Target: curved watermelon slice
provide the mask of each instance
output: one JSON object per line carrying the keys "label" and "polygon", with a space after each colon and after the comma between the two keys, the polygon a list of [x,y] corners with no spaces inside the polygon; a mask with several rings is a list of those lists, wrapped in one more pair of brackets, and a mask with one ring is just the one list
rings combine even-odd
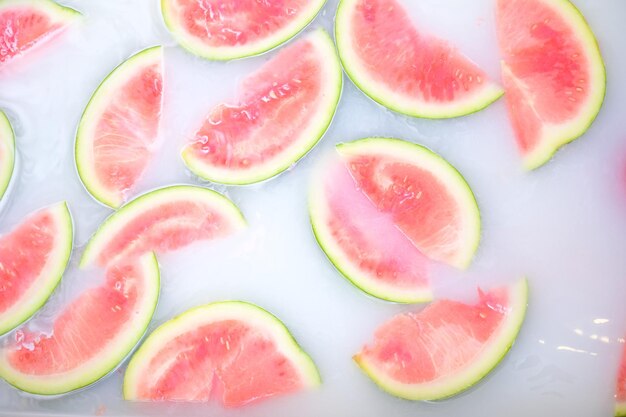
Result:
{"label": "curved watermelon slice", "polygon": [[2,198],[9,187],[13,174],[15,162],[15,143],[14,134],[8,119],[4,113],[0,110],[0,200]]}
{"label": "curved watermelon slice", "polygon": [[583,16],[568,0],[499,0],[497,7],[498,36],[503,57],[502,70],[508,109],[515,133],[518,147],[523,157],[525,167],[529,169],[537,168],[549,160],[558,148],[582,135],[589,127],[597,115],[604,100],[606,79],[604,64],[596,41]]}
{"label": "curved watermelon slice", "polygon": [[243,0],[225,2],[221,0],[161,0],[161,10],[166,25],[179,44],[192,53],[207,59],[226,60],[247,57],[265,52],[281,44],[294,36],[311,22],[324,5],[325,0],[305,0],[271,1]]}
{"label": "curved watermelon slice", "polygon": [[70,8],[61,6],[51,0],[2,0],[0,4],[0,68],[34,47],[44,43],[60,33],[81,14]]}
{"label": "curved watermelon slice", "polygon": [[468,185],[460,174],[442,158],[422,146],[396,139],[380,138],[368,138],[337,146],[340,162],[329,168],[324,167],[324,176],[313,184],[310,200],[310,218],[315,235],[320,245],[334,265],[353,283],[371,295],[395,302],[423,302],[432,299],[428,280],[428,267],[432,260],[463,268],[468,266],[477,248],[480,237],[480,216],[475,199]]}
{"label": "curved watermelon slice", "polygon": [[137,344],[147,328],[157,304],[160,285],[159,268],[154,254],[147,254],[131,262],[124,262],[107,269],[105,282],[101,286],[87,290],[65,308],[55,320],[51,334],[23,330],[17,335],[16,340],[0,350],[0,376],[12,385],[24,391],[41,395],[59,395],[90,385],[113,371]]}
{"label": "curved watermelon slice", "polygon": [[0,238],[0,335],[6,333],[31,317],[48,299],[60,281],[70,258],[73,241],[73,226],[70,213],[65,203],[58,204],[42,209],[30,215],[11,231]]}
{"label": "curved watermelon slice", "polygon": [[453,396],[477,383],[495,367],[509,350],[517,336],[524,320],[528,298],[527,281],[524,279],[508,287],[496,289],[486,293],[479,290],[479,300],[474,306],[450,300],[437,300],[418,313],[406,313],[395,316],[376,331],[374,342],[364,348],[353,358],[363,371],[388,393],[408,400],[434,400]]}
{"label": "curved watermelon slice", "polygon": [[319,29],[282,50],[259,70],[243,81],[243,93],[235,105],[220,104],[212,110],[190,144],[185,147],[182,154],[185,164],[198,176],[211,181],[229,184],[248,184],[265,180],[291,167],[319,141],[329,126],[337,108],[342,88],[342,73],[332,40],[324,30]]}
{"label": "curved watermelon slice", "polygon": [[141,51],[117,67],[100,85],[94,93],[83,114],[78,127],[75,146],[75,156],[78,173],[88,192],[98,201],[112,208],[117,208],[125,201],[129,192],[141,177],[158,145],[157,140],[161,116],[163,95],[162,86],[163,77],[162,58],[162,48],[158,46]]}
{"label": "curved watermelon slice", "polygon": [[616,390],[616,396],[615,415],[619,417],[626,416],[626,341],[622,341],[623,347],[622,357],[618,373],[617,385]]}
{"label": "curved watermelon slice", "polygon": [[449,118],[470,114],[486,107],[502,95],[502,89],[488,79],[484,71],[446,42],[424,33],[420,33],[403,7],[397,0],[340,0],[335,23],[335,35],[340,57],[347,74],[363,92],[379,103],[395,111],[416,117],[431,118]]}
{"label": "curved watermelon slice", "polygon": [[93,265],[105,266],[121,258],[127,258],[153,251],[158,254],[178,249],[197,241],[224,237],[246,227],[246,222],[238,208],[228,199],[219,193],[203,187],[181,185],[161,188],[138,197],[124,206],[105,220],[87,244],[80,262],[81,268]]}
{"label": "curved watermelon slice", "polygon": [[132,358],[126,372],[124,382],[124,397],[129,400],[149,400],[208,401],[215,396],[225,407],[236,407],[265,398],[294,392],[320,384],[320,377],[314,362],[299,346],[283,323],[273,315],[255,305],[243,302],[230,301],[214,303],[192,309],[160,326],[147,339]]}

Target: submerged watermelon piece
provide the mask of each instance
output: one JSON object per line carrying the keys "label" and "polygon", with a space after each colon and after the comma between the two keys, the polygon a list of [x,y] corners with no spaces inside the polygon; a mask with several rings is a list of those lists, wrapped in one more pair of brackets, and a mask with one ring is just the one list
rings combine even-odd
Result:
{"label": "submerged watermelon piece", "polygon": [[407,12],[397,0],[341,0],[335,22],[335,29],[337,45],[344,68],[351,79],[362,91],[379,103],[391,109],[411,116],[429,118],[447,118],[465,115],[485,108],[503,94],[501,88],[488,79],[484,71],[447,42],[419,31],[412,22]]}
{"label": "submerged watermelon piece", "polygon": [[473,194],[462,176],[442,158],[421,146],[396,139],[378,138],[367,138],[350,143],[338,145],[339,161],[319,171],[323,173],[313,186],[310,201],[310,214],[313,230],[320,245],[334,265],[353,283],[371,295],[396,302],[423,302],[432,299],[428,278],[429,265],[435,260],[460,268],[468,266],[477,248],[480,236],[480,216]]}
{"label": "submerged watermelon piece", "polygon": [[622,342],[623,346],[622,357],[620,365],[618,372],[618,376],[616,390],[616,396],[615,415],[619,417],[626,416],[626,339],[623,339]]}
{"label": "submerged watermelon piece", "polygon": [[30,215],[11,231],[0,237],[0,335],[6,333],[31,317],[48,299],[60,281],[70,258],[73,241],[73,227],[70,213],[65,203],[58,204],[42,209]]}
{"label": "submerged watermelon piece", "polygon": [[0,200],[7,191],[12,178],[15,164],[15,147],[14,134],[8,119],[4,113],[0,110]]}
{"label": "submerged watermelon piece", "polygon": [[60,33],[81,14],[70,8],[61,6],[51,0],[2,0],[0,4],[0,68],[12,61],[29,50],[48,41]]}
{"label": "submerged watermelon piece", "polygon": [[475,384],[493,369],[507,353],[517,336],[525,316],[528,293],[526,279],[508,287],[496,289],[486,293],[479,290],[479,301],[474,305],[448,300],[437,300],[418,313],[406,313],[395,316],[376,331],[373,343],[366,346],[353,358],[363,371],[383,389],[393,395],[410,400],[433,400],[453,396]]}
{"label": "submerged watermelon piece", "polygon": [[301,349],[282,322],[266,311],[250,303],[229,301],[210,304],[192,309],[160,326],[150,335],[131,360],[126,372],[124,382],[124,397],[129,400],[169,401],[208,401],[214,398],[227,407],[237,407],[269,397],[291,393],[319,385],[320,377],[315,365],[309,356]]}
{"label": "submerged watermelon piece", "polygon": [[154,254],[147,254],[133,261],[116,264],[107,270],[105,282],[98,287],[86,290],[73,301],[56,317],[51,333],[32,332],[27,329],[17,332],[15,340],[0,350],[0,377],[21,390],[40,395],[56,395],[66,393],[87,386],[107,375],[124,359],[144,334],[156,307],[159,291],[159,268]]}
{"label": "submerged watermelon piece", "polygon": [[203,187],[182,185],[162,188],[143,195],[130,202],[105,220],[89,241],[81,258],[81,267],[96,265],[105,266],[119,259],[129,258],[153,251],[159,254],[178,249],[200,240],[216,239],[229,235],[246,227],[246,223],[239,209],[228,199],[215,191]]}
{"label": "submerged watermelon piece", "polygon": [[244,0],[229,1],[215,0],[161,0],[162,14],[167,27],[181,46],[195,54],[208,59],[225,60],[245,57],[262,53],[275,47],[293,37],[313,20],[324,4],[326,0],[292,0],[270,1]]}
{"label": "submerged watermelon piece", "polygon": [[241,95],[234,105],[221,104],[213,109],[182,154],[186,165],[198,176],[211,181],[230,184],[249,184],[267,179],[291,167],[319,141],[329,126],[337,107],[342,87],[342,72],[332,41],[325,31],[319,29],[282,50],[259,70],[244,80]]}
{"label": "submerged watermelon piece", "polygon": [[604,64],[594,36],[580,12],[568,0],[499,0],[497,6],[497,22],[499,42],[503,56],[502,71],[509,115],[513,125],[518,147],[524,160],[525,167],[529,169],[537,168],[549,160],[558,148],[582,135],[589,127],[600,110],[604,98],[606,80]]}
{"label": "submerged watermelon piece", "polygon": [[117,67],[100,85],[94,93],[83,114],[77,132],[75,148],[76,165],[81,180],[90,194],[101,203],[113,208],[119,207],[125,200],[145,170],[153,154],[158,147],[157,141],[161,116],[163,96],[162,84],[163,80],[162,55],[162,48],[157,46],[138,53]]}

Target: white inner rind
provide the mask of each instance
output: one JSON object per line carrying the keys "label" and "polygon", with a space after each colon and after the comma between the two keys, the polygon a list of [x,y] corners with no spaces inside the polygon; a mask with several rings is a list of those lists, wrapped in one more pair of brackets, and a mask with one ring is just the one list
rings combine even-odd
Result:
{"label": "white inner rind", "polygon": [[157,304],[160,285],[159,267],[155,255],[151,253],[140,257],[141,269],[141,278],[145,280],[142,291],[139,296],[138,301],[134,309],[137,313],[125,324],[123,329],[93,357],[70,371],[46,375],[35,375],[23,373],[13,368],[7,360],[7,350],[0,351],[0,376],[12,385],[26,392],[41,395],[56,395],[66,393],[90,385],[113,371],[137,344],[144,333],[151,319]]}
{"label": "white inner rind", "polygon": [[321,96],[306,125],[302,126],[298,129],[298,135],[292,139],[292,143],[281,152],[258,165],[252,165],[248,169],[240,167],[226,168],[210,165],[201,158],[197,158],[189,148],[183,151],[182,156],[187,166],[197,175],[206,180],[226,184],[250,184],[268,179],[286,170],[309,152],[322,137],[330,125],[336,111],[342,88],[342,70],[331,38],[322,28],[312,32],[297,42],[309,41],[314,45],[322,71],[319,77],[322,81],[320,86]]}
{"label": "white inner rind", "polygon": [[227,60],[241,58],[259,54],[274,48],[292,38],[312,21],[324,5],[327,0],[310,0],[306,8],[302,10],[298,18],[292,20],[288,25],[266,37],[243,45],[214,47],[206,44],[196,37],[188,33],[177,12],[172,4],[174,0],[161,0],[161,9],[165,24],[176,41],[184,48],[194,54],[207,59],[218,60]]}
{"label": "white inner rind", "polygon": [[98,201],[112,208],[117,208],[123,203],[124,197],[116,190],[110,190],[99,181],[95,168],[95,160],[93,150],[93,142],[97,135],[98,122],[103,114],[109,107],[111,103],[130,79],[145,68],[159,63],[162,72],[162,47],[156,46],[144,50],[134,55],[115,68],[101,83],[95,91],[85,109],[78,126],[75,147],[75,158],[77,170],[80,178],[87,191]]}
{"label": "white inner rind", "polygon": [[356,356],[355,360],[365,373],[384,390],[398,397],[411,400],[434,400],[450,397],[472,386],[485,376],[501,361],[513,344],[519,332],[525,317],[528,300],[528,286],[526,278],[510,286],[508,291],[509,297],[508,314],[498,329],[490,338],[481,354],[463,369],[452,375],[445,375],[435,380],[426,383],[412,384],[401,383],[386,375],[384,371],[377,369],[376,364],[368,362],[367,358]]}
{"label": "white inner rind", "polygon": [[14,134],[9,121],[4,113],[0,110],[0,157],[3,158],[0,162],[0,200],[7,191],[13,175],[15,164],[15,141]]}
{"label": "white inner rind", "polygon": [[69,261],[73,244],[73,225],[71,216],[67,205],[63,202],[47,209],[54,219],[56,231],[52,250],[47,255],[46,261],[39,274],[33,281],[27,290],[6,310],[0,314],[0,335],[11,330],[31,317],[36,311],[40,309],[54,291],[61,279]]}
{"label": "white inner rind", "polygon": [[220,194],[210,189],[197,186],[178,185],[158,189],[140,196],[123,206],[104,221],[89,241],[82,256],[80,263],[81,268],[93,265],[101,250],[113,239],[117,237],[118,233],[123,233],[128,224],[146,212],[162,204],[170,204],[177,201],[184,202],[194,202],[205,205],[219,212],[230,225],[235,230],[240,230],[246,228],[246,222],[242,214],[232,201]]}
{"label": "white inner rind", "polygon": [[252,304],[236,301],[229,301],[209,304],[192,309],[163,324],[152,333],[133,356],[126,371],[124,382],[124,399],[133,400],[139,399],[139,385],[148,371],[151,360],[171,341],[179,336],[215,322],[235,320],[240,321],[270,337],[275,343],[277,350],[291,362],[300,373],[300,380],[305,388],[318,386],[321,382],[317,368],[311,359],[297,343],[283,323],[277,318],[268,312]]}
{"label": "white inner rind", "polygon": [[340,58],[346,72],[352,81],[367,95],[378,103],[395,111],[415,117],[430,118],[450,118],[466,115],[481,110],[502,96],[503,92],[502,88],[493,82],[486,80],[482,88],[476,90],[471,94],[448,102],[426,101],[420,98],[393,89],[384,83],[376,81],[369,73],[369,71],[357,53],[354,46],[352,20],[353,13],[359,0],[340,0],[335,21],[335,36]]}

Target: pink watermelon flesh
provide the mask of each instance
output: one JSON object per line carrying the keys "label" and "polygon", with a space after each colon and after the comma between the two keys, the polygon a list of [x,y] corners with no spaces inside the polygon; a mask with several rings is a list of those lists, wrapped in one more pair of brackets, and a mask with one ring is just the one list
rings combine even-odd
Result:
{"label": "pink watermelon flesh", "polygon": [[237,407],[264,398],[297,391],[303,387],[300,374],[288,358],[278,351],[276,344],[261,332],[240,320],[224,320],[205,325],[183,334],[170,341],[154,356],[138,381],[139,390],[136,399],[145,400],[166,400],[207,401],[214,397],[228,407]]}
{"label": "pink watermelon flesh", "polygon": [[535,0],[498,0],[497,15],[499,41],[504,60],[503,78],[508,110],[516,136],[519,149],[525,155],[530,153],[542,143],[542,129],[545,124],[558,124],[576,118],[589,97],[592,86],[590,70],[591,66],[588,53],[581,44],[575,28],[571,26],[557,10],[550,7],[546,2]]}
{"label": "pink watermelon flesh", "polygon": [[429,261],[406,237],[395,225],[393,217],[387,212],[378,210],[365,195],[351,176],[346,166],[339,162],[328,171],[325,188],[328,209],[327,226],[332,232],[332,236],[345,256],[358,262],[358,268],[367,276],[387,285],[392,285],[400,291],[417,292],[428,287],[428,269]]}
{"label": "pink watermelon flesh", "polygon": [[408,384],[426,383],[447,376],[453,375],[469,365],[481,354],[482,350],[505,320],[508,313],[508,294],[506,289],[499,289],[486,293],[479,290],[480,299],[474,306],[450,300],[437,300],[418,313],[406,313],[395,316],[376,331],[374,343],[364,347],[360,353],[355,356],[355,360],[369,362],[388,377],[401,383]]}
{"label": "pink watermelon flesh", "polygon": [[240,170],[250,170],[279,156],[300,137],[300,133],[310,125],[311,115],[317,112],[316,104],[322,99],[324,92],[322,88],[322,58],[311,40],[305,39],[284,49],[258,71],[244,80],[240,97],[234,105],[221,104],[212,110],[186,150],[195,158],[210,166]]}
{"label": "pink watermelon flesh", "polygon": [[418,32],[410,17],[400,3],[395,0],[359,0],[352,15],[351,38],[354,51],[362,62],[369,77],[392,91],[398,91],[411,97],[427,103],[443,103],[463,99],[484,88],[488,77],[480,68],[445,41]]}
{"label": "pink watermelon flesh", "polygon": [[55,237],[64,233],[59,229],[51,208],[38,211],[25,220],[11,232],[0,239],[0,314],[6,311],[22,298],[23,294],[27,292],[35,282],[46,264],[48,257],[55,246]]}
{"label": "pink watermelon flesh", "polygon": [[[387,157],[371,155],[342,155],[359,189],[364,193],[379,212],[387,213],[395,226],[425,255],[437,261],[450,262],[456,255],[458,247],[455,243],[461,238],[458,233],[462,228],[462,220],[459,216],[460,210],[455,199],[435,175],[413,164]],[[444,246],[441,242],[448,242]]]}
{"label": "pink watermelon flesh", "polygon": [[183,27],[186,33],[198,41],[210,47],[237,46],[251,44],[265,39],[282,29],[298,18],[306,8],[308,0],[259,1],[255,0],[239,0],[225,2],[221,0],[165,0],[170,4],[169,8],[178,11],[174,17],[177,24]]}
{"label": "pink watermelon flesh", "polygon": [[53,18],[44,12],[26,4],[22,5],[15,4],[0,10],[0,67],[37,45],[45,41],[50,39],[61,32],[65,27],[64,23]]}
{"label": "pink watermelon flesh", "polygon": [[617,385],[616,390],[616,401],[621,404],[626,412],[626,343],[623,343],[622,357],[618,373]]}
{"label": "pink watermelon flesh", "polygon": [[91,144],[98,183],[108,192],[118,196],[119,200],[124,201],[124,197],[139,179],[149,163],[157,137],[162,108],[162,80],[161,63],[157,62],[140,68],[115,94],[114,98],[96,122],[95,136]]}
{"label": "pink watermelon flesh", "polygon": [[102,286],[90,289],[83,293],[62,311],[55,321],[50,335],[20,330],[16,333],[16,339],[7,355],[7,361],[16,371],[31,375],[49,375],[69,372],[93,358],[114,339],[136,312],[137,302],[145,285],[139,265],[123,264],[107,269],[106,281]]}

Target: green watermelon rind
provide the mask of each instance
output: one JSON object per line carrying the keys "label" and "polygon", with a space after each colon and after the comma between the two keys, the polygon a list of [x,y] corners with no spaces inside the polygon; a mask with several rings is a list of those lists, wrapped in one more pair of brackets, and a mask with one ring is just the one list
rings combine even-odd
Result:
{"label": "green watermelon rind", "polygon": [[263,325],[269,330],[282,353],[289,357],[300,372],[304,387],[313,388],[321,385],[321,378],[318,370],[312,359],[302,348],[282,321],[266,310],[254,304],[242,301],[220,301],[193,308],[177,316],[161,325],[150,334],[131,359],[125,373],[123,385],[123,395],[126,400],[138,400],[137,386],[140,382],[142,372],[149,363],[154,354],[158,352],[168,342],[179,335],[192,330],[203,324],[219,320],[240,320],[248,322],[253,319],[255,325]]}
{"label": "green watermelon rind", "polygon": [[[591,29],[580,10],[568,0],[541,0],[546,3],[554,6],[560,10],[563,16],[567,17],[574,29],[572,32],[578,35],[581,41],[586,44],[585,50],[589,53],[591,66],[594,74],[592,85],[596,88],[591,88],[592,94],[586,111],[581,111],[582,118],[574,123],[570,123],[567,129],[556,128],[556,133],[547,133],[544,137],[551,138],[541,140],[543,145],[523,158],[524,169],[531,170],[536,169],[548,162],[561,147],[581,137],[590,127],[598,115],[603,104],[606,93],[606,69],[598,43]],[[503,71],[507,71],[505,62],[502,63]]]}
{"label": "green watermelon rind", "polygon": [[80,261],[80,268],[86,268],[94,263],[102,246],[106,245],[111,237],[124,228],[127,222],[141,215],[145,210],[149,210],[157,204],[163,202],[171,202],[180,197],[185,197],[189,196],[188,200],[195,199],[201,200],[221,209],[221,213],[232,222],[237,229],[244,229],[247,224],[243,215],[237,206],[225,196],[208,188],[191,185],[173,185],[153,190],[141,195],[130,201],[113,213],[103,222],[92,236],[86,246]]}
{"label": "green watermelon rind", "polygon": [[[372,137],[337,145],[338,153],[349,153],[353,151],[361,153],[362,149],[368,148],[374,154],[396,154],[399,158],[408,160],[413,156],[417,156],[417,160],[427,161],[439,172],[431,171],[447,177],[445,184],[456,188],[454,195],[464,200],[468,219],[468,227],[472,229],[467,234],[465,252],[452,266],[462,269],[467,268],[471,262],[480,242],[481,228],[480,212],[474,195],[470,187],[460,172],[440,156],[427,148],[417,144],[394,138]],[[314,235],[320,247],[339,272],[353,284],[370,295],[388,301],[403,303],[420,303],[432,301],[432,291],[428,288],[424,288],[416,292],[410,292],[387,285],[382,284],[368,277],[364,277],[358,268],[353,267],[349,259],[342,254],[340,249],[335,247],[331,232],[325,226],[325,198],[323,193],[321,181],[313,183],[309,198],[309,216]]]}
{"label": "green watermelon rind", "polygon": [[160,273],[158,261],[153,253],[149,253],[140,257],[148,282],[146,286],[148,290],[143,294],[144,308],[140,310],[146,314],[135,315],[135,323],[131,323],[127,328],[128,337],[110,348],[110,352],[105,359],[100,354],[79,368],[78,372],[74,371],[70,373],[54,374],[39,378],[13,371],[13,368],[8,365],[1,350],[0,353],[0,377],[16,388],[34,395],[51,398],[88,387],[109,375],[116,369],[138,344],[146,332],[158,303],[160,288]]}
{"label": "green watermelon rind", "polygon": [[70,259],[73,246],[73,222],[67,203],[63,202],[48,208],[54,211],[55,222],[59,227],[60,233],[54,236],[57,240],[55,247],[55,251],[50,254],[47,261],[49,265],[42,270],[30,289],[21,296],[20,300],[16,301],[10,309],[0,314],[0,336],[9,332],[28,320],[46,303],[61,281]]}
{"label": "green watermelon rind", "polygon": [[528,282],[525,277],[508,288],[512,301],[509,306],[511,313],[506,320],[504,325],[483,354],[461,373],[457,373],[454,377],[442,378],[430,382],[419,384],[406,384],[397,382],[386,377],[365,360],[356,355],[352,358],[363,372],[379,386],[383,391],[400,398],[415,401],[426,401],[446,399],[454,396],[474,386],[495,369],[511,349],[522,327],[526,314],[528,302]]}
{"label": "green watermelon rind", "polygon": [[308,26],[312,22],[322,9],[327,0],[312,0],[310,3],[310,9],[298,19],[294,20],[288,27],[260,41],[248,46],[222,47],[217,48],[204,45],[203,43],[196,40],[175,22],[167,0],[161,0],[160,3],[162,17],[167,28],[179,45],[191,53],[202,58],[210,60],[223,61],[250,57],[267,52],[281,45],[294,37]]}
{"label": "green watermelon rind", "polygon": [[[0,145],[6,153],[6,159],[2,160],[0,164],[0,200],[2,198],[8,189],[10,183],[13,176],[15,164],[15,139],[13,130],[8,119],[4,113],[0,110],[0,141],[3,141]],[[4,155],[4,153],[0,153],[0,155]],[[2,332],[0,329],[0,335]]]}
{"label": "green watermelon rind", "polygon": [[123,197],[111,194],[99,183],[91,153],[91,139],[97,120],[103,109],[109,102],[109,98],[116,93],[118,88],[124,83],[129,74],[134,74],[139,67],[157,62],[162,62],[162,46],[153,46],[136,53],[121,63],[108,74],[95,90],[84,110],[78,126],[75,140],[74,155],[77,172],[82,184],[91,196],[100,203],[110,208],[117,209],[123,204]]}
{"label": "green watermelon rind", "polygon": [[443,119],[464,116],[483,110],[501,97],[504,93],[503,89],[492,82],[486,82],[480,94],[476,94],[462,102],[451,102],[445,105],[437,105],[433,103],[427,103],[390,90],[386,87],[369,78],[364,71],[359,69],[358,57],[354,55],[349,36],[349,20],[354,4],[359,0],[341,0],[338,6],[335,21],[335,38],[339,54],[344,70],[353,83],[365,94],[379,104],[396,112],[417,118],[436,119]]}
{"label": "green watermelon rind", "polygon": [[617,402],[615,406],[615,416],[618,417],[622,417],[626,416],[626,402]]}
{"label": "green watermelon rind", "polygon": [[315,44],[319,52],[323,57],[323,65],[328,76],[325,87],[329,94],[324,94],[323,99],[328,103],[319,110],[315,120],[308,129],[300,132],[300,137],[293,141],[298,146],[290,146],[287,152],[282,152],[278,158],[274,158],[258,167],[249,170],[216,168],[208,165],[201,160],[194,157],[193,153],[187,151],[187,147],[181,154],[185,165],[196,175],[204,180],[229,185],[249,185],[270,179],[289,169],[312,150],[323,137],[331,124],[340,101],[343,84],[343,74],[333,41],[325,30],[319,28],[308,35]]}

